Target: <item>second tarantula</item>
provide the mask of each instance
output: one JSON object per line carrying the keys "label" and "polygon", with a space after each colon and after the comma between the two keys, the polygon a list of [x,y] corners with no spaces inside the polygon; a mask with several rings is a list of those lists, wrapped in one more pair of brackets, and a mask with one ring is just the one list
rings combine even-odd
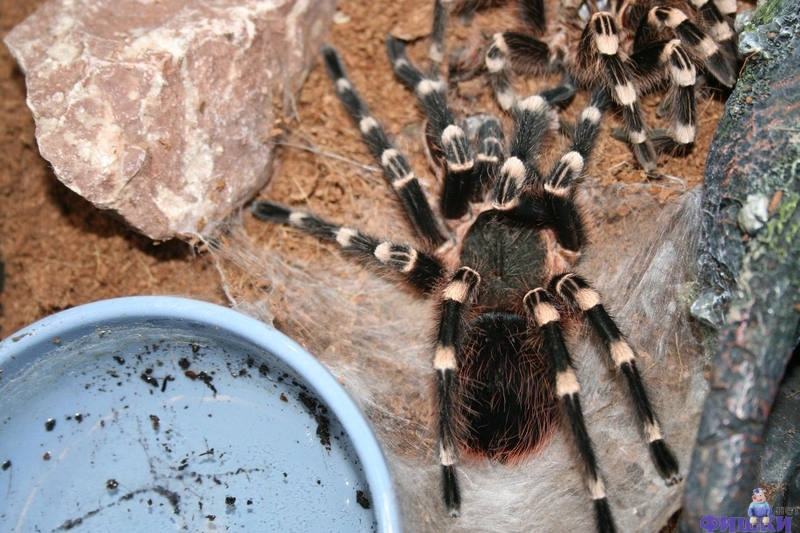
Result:
{"label": "second tarantula", "polygon": [[678,463],[665,441],[636,364],[636,353],[607,311],[598,292],[573,270],[587,239],[577,193],[609,99],[605,90],[597,90],[575,124],[571,145],[547,174],[537,164],[545,138],[558,122],[552,107],[564,94],[558,89],[516,100],[510,109],[516,127],[507,147],[499,120],[485,116],[473,143],[446,103],[446,84],[433,74],[425,75],[408,60],[403,43],[390,37],[386,44],[395,74],[413,91],[428,120],[428,135],[444,171],[438,210],[447,223],[435,214],[404,154],[393,145],[348,78],[338,54],[331,48],[323,49],[324,62],[341,101],[359,127],[362,137],[383,169],[387,184],[393,189],[413,231],[416,245],[397,243],[330,222],[314,214],[266,201],[253,202],[253,214],[262,220],[290,225],[337,246],[342,253],[439,302],[432,359],[437,438],[444,506],[449,514],[458,517],[462,503],[456,466],[461,455],[475,455],[505,462],[530,454],[545,445],[556,423],[562,418],[574,443],[599,532],[612,532],[616,530],[603,479],[583,415],[580,386],[565,338],[566,325],[586,321],[599,341],[601,349],[626,386],[642,434],[656,470],[669,486],[681,480]]}
{"label": "second tarantula", "polygon": [[[554,3],[559,11],[551,20],[546,19],[544,0],[519,0],[520,19],[519,30],[494,34],[486,52],[485,65],[494,84],[500,105],[508,110],[516,99],[510,80],[510,70],[539,71],[562,70],[581,87],[606,89],[623,116],[625,136],[642,168],[650,172],[657,167],[657,151],[677,151],[691,145],[695,141],[697,118],[695,95],[699,88],[709,84],[724,88],[731,88],[737,80],[739,61],[737,37],[732,25],[737,3],[732,0],[628,0],[570,1]],[[666,130],[651,130],[645,122],[640,105],[640,96],[655,91],[667,92],[658,111],[669,124]],[[475,9],[475,2],[467,2],[460,9]]]}

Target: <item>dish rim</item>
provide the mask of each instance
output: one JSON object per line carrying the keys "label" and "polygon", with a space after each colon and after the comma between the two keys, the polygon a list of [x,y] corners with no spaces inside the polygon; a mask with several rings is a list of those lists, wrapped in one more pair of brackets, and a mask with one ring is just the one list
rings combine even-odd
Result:
{"label": "dish rim", "polygon": [[345,430],[362,465],[372,498],[372,506],[380,533],[398,533],[402,531],[398,504],[390,471],[385,456],[369,423],[350,395],[332,374],[312,355],[293,340],[273,327],[237,311],[217,304],[176,296],[129,296],[98,301],[78,306],[46,317],[24,328],[0,341],[0,369],[7,370],[0,375],[0,384],[14,376],[37,358],[58,347],[54,339],[71,339],[76,333],[90,328],[96,330],[111,322],[158,320],[192,322],[211,328],[219,328],[241,341],[268,352],[295,371],[334,414]]}

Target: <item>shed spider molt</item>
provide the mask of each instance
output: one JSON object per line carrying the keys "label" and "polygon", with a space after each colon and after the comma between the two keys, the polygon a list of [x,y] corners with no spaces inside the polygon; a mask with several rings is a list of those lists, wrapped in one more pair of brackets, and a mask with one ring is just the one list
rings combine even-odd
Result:
{"label": "shed spider molt", "polygon": [[[386,45],[396,76],[411,89],[427,117],[433,152],[441,155],[443,173],[439,210],[452,227],[436,216],[404,154],[393,145],[356,91],[335,50],[326,46],[321,53],[340,100],[358,126],[363,139],[384,171],[387,184],[393,189],[419,245],[395,243],[268,201],[253,202],[253,213],[260,219],[289,225],[338,246],[343,253],[438,301],[438,319],[432,354],[437,443],[444,505],[449,515],[459,516],[461,505],[457,467],[461,455],[472,455],[509,463],[543,447],[561,416],[573,438],[588,495],[593,503],[597,531],[616,531],[605,486],[584,419],[580,400],[581,388],[563,332],[566,322],[586,321],[601,344],[601,349],[626,384],[639,425],[656,470],[669,486],[681,480],[678,463],[665,442],[636,365],[636,353],[607,312],[597,291],[572,269],[588,239],[576,193],[599,131],[601,116],[610,101],[605,90],[597,90],[575,124],[570,147],[546,174],[537,165],[543,141],[555,122],[552,106],[564,95],[560,88],[514,101],[511,111],[516,126],[507,144],[497,118],[484,116],[472,139],[465,133],[447,104],[444,82],[423,73],[406,58],[404,43],[389,37]],[[440,52],[433,56],[430,72],[435,73]],[[442,41],[433,44],[437,52],[443,51]]]}
{"label": "shed spider molt", "polygon": [[[642,168],[651,172],[657,168],[657,152],[684,152],[694,143],[697,124],[696,93],[705,85],[714,84],[723,89],[730,89],[736,82],[740,60],[733,20],[737,2],[729,0],[604,0],[552,2],[560,10],[552,21],[546,19],[544,0],[519,0],[520,30],[495,33],[487,47],[484,65],[494,86],[499,104],[508,111],[517,99],[511,83],[511,69],[528,72],[561,71],[566,75],[565,84],[574,91],[573,80],[581,87],[605,89],[621,112],[624,125],[624,135]],[[659,91],[667,92],[657,112],[669,125],[666,130],[651,130],[645,122],[640,103],[641,95]],[[456,10],[473,11],[478,5],[475,1],[453,2]]]}

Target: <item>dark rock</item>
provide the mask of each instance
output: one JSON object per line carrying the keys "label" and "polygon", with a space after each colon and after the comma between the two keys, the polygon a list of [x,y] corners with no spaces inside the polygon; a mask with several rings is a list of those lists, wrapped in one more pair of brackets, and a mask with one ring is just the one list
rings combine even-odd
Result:
{"label": "dark rock", "polygon": [[[703,203],[704,254],[701,259],[701,293],[693,308],[696,317],[717,329],[713,371],[686,486],[681,531],[696,531],[703,516],[746,516],[752,493],[759,483],[759,461],[763,452],[765,430],[783,373],[800,337],[800,199],[800,3],[796,0],[773,0],[761,6],[740,41],[748,60],[739,81],[726,106],[726,111],[709,152]],[[768,198],[765,221],[758,205]]]}

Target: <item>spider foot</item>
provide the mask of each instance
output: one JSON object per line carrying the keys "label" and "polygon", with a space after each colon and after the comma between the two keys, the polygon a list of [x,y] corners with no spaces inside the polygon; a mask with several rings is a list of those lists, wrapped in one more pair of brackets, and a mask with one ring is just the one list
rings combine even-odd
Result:
{"label": "spider foot", "polygon": [[656,170],[657,166],[657,160],[658,158],[653,144],[647,139],[640,142],[631,142],[631,148],[637,160],[642,168],[647,172],[652,172]]}
{"label": "spider foot", "polygon": [[616,530],[611,512],[606,498],[603,498],[594,500],[595,520],[598,533],[615,533]]}
{"label": "spider foot", "polygon": [[694,149],[694,142],[682,143],[678,143],[668,131],[663,129],[654,129],[650,131],[650,137],[657,153],[662,154],[668,154],[671,156],[684,156],[688,154]]}
{"label": "spider foot", "polygon": [[553,88],[541,92],[540,94],[547,102],[552,107],[562,109],[567,107],[572,101],[577,91],[577,87],[574,80],[569,74],[565,73],[559,85]]}
{"label": "spider foot", "polygon": [[290,210],[280,205],[266,201],[254,201],[251,206],[253,214],[260,219],[266,221],[284,223],[288,221],[291,214]]}
{"label": "spider foot", "polygon": [[460,514],[460,506],[461,502],[455,465],[442,465],[442,485],[444,502],[450,516],[456,519]]}
{"label": "spider foot", "polygon": [[664,480],[667,486],[672,486],[682,481],[682,477],[679,471],[679,466],[677,461],[672,452],[668,447],[663,439],[659,439],[652,441],[649,445],[650,452],[654,464],[659,473]]}

